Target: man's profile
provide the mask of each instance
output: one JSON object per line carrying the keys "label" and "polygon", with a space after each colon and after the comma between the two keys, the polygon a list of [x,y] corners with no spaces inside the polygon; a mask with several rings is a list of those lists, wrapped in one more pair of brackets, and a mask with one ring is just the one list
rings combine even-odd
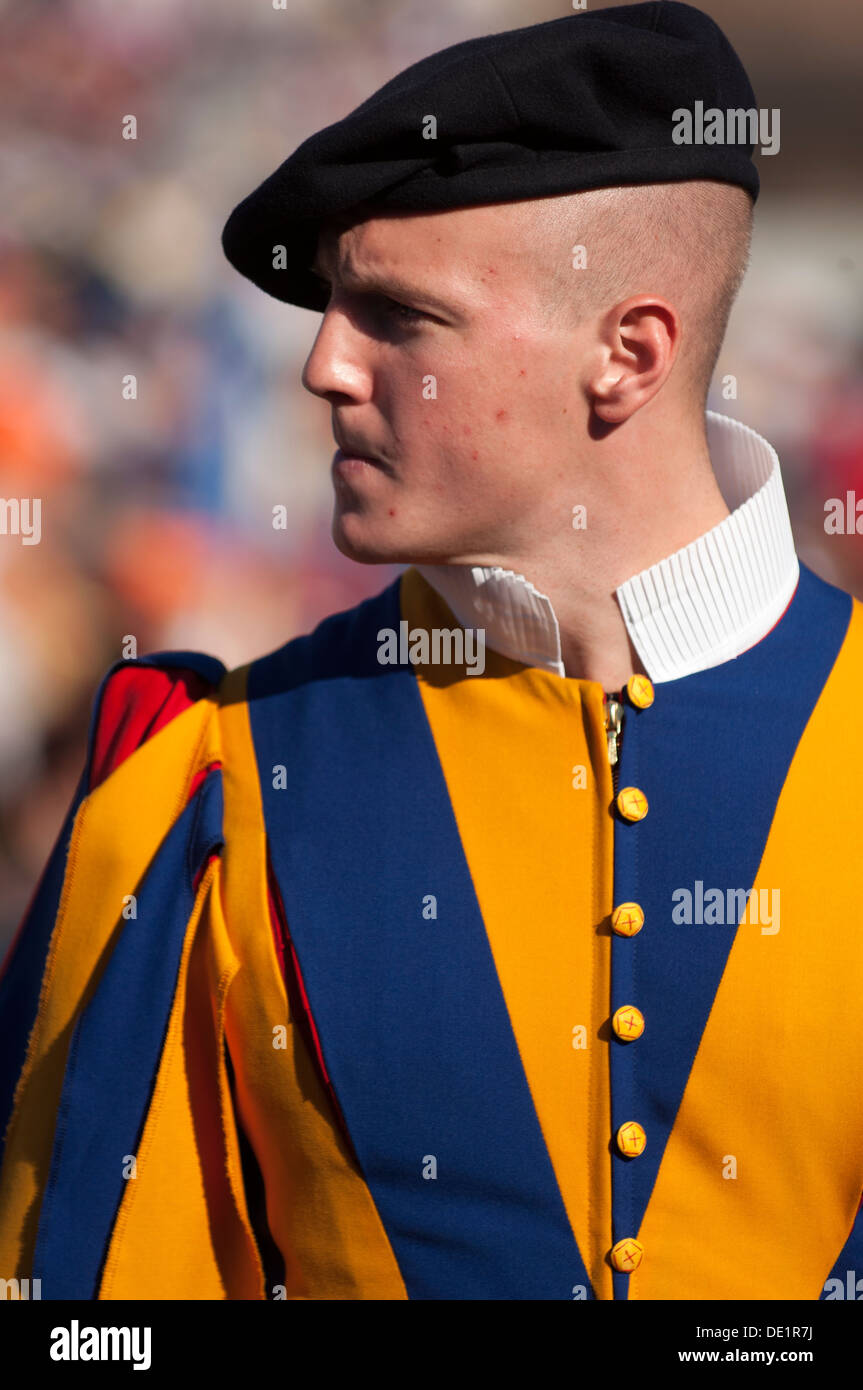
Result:
{"label": "man's profile", "polygon": [[715,23],[689,5],[650,1],[477,39],[422,60],[302,147],[233,211],[223,234],[228,259],[265,292],[322,314],[302,384],[332,410],[335,545],[354,561],[408,566],[381,594],[236,671],[211,656],[179,651],[117,664],[98,693],[82,785],[0,979],[1,1269],[42,1280],[43,1298],[386,1299],[816,1299],[863,1256],[863,1058],[853,1030],[834,1026],[860,999],[863,947],[847,923],[854,904],[856,751],[838,765],[834,739],[863,677],[863,608],[797,560],[777,452],[747,425],[706,409],[708,390],[747,259],[758,183],[750,141],[677,141],[679,109],[758,110],[742,64]]}

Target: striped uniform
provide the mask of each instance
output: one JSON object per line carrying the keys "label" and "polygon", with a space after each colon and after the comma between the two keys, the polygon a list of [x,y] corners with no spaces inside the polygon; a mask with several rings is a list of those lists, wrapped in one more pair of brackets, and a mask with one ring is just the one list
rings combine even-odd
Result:
{"label": "striped uniform", "polygon": [[[0,1119],[6,1132],[0,1181],[0,1276],[40,1277],[45,1298],[405,1299],[819,1299],[828,1279],[863,1270],[863,1050],[857,1032],[863,977],[858,884],[863,746],[852,734],[863,677],[862,605],[802,567],[793,600],[773,630],[737,659],[658,686],[649,708],[627,701],[617,778],[608,760],[602,688],[489,653],[484,675],[377,662],[381,629],[451,627],[452,612],[418,570],[249,667],[227,673],[213,659],[182,653],[119,664],[98,698],[83,784],[0,980]],[[771,921],[718,909],[726,890],[752,890],[756,905],[781,890],[781,919]],[[637,822],[620,815],[614,792],[636,787],[649,808]],[[616,1011],[645,1021],[632,1042],[611,1027]],[[613,1247],[629,1249],[631,1270],[613,1268]]]}

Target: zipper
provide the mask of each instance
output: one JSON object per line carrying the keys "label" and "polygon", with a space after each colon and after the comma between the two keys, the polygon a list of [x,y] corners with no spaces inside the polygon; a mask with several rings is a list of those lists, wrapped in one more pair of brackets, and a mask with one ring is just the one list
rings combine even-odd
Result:
{"label": "zipper", "polygon": [[620,697],[623,692],[615,692],[609,695],[604,694],[605,716],[605,727],[607,735],[608,754],[611,771],[613,790],[616,797],[618,787],[619,765],[624,719],[624,707]]}

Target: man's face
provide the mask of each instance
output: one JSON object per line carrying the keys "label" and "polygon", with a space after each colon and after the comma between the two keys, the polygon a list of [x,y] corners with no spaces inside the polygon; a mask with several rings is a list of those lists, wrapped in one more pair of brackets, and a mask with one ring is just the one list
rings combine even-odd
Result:
{"label": "man's face", "polygon": [[523,208],[499,205],[432,214],[375,216],[341,229],[327,225],[320,236],[315,268],[331,287],[331,298],[302,376],[305,388],[331,402],[333,434],[341,448],[332,465],[335,499],[333,537],[341,552],[363,563],[495,563],[543,545],[542,533],[569,526],[579,476],[573,457],[589,411],[577,377],[586,328],[546,323],[548,286],[536,238],[530,236]]}

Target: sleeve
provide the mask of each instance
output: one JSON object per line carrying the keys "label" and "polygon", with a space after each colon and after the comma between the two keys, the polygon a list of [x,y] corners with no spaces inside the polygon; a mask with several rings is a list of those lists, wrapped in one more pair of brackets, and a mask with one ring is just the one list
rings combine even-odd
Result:
{"label": "sleeve", "polygon": [[59,911],[73,826],[82,802],[135,750],[190,705],[215,688],[225,671],[221,663],[201,654],[167,653],[115,665],[104,678],[94,699],[85,765],[62,828],[16,934],[0,967],[0,1173],[7,1129],[11,1115],[15,1090],[25,1059],[28,1039],[35,1021],[52,932]]}
{"label": "sleeve", "polygon": [[[120,1162],[130,1165],[151,1121],[152,1100],[167,1073],[185,1080],[184,1026],[186,982],[194,941],[204,939],[218,876],[222,839],[221,771],[211,696],[225,669],[210,657],[170,652],[112,668],[95,699],[85,770],[50,858],[0,975],[0,1111],[3,1139],[0,1165],[0,1266],[19,1277],[46,1278],[41,1297],[96,1297],[120,1213],[134,1188]],[[181,1098],[176,1107],[177,1137],[194,1154],[196,1125],[212,1121],[212,1094],[191,1117]],[[209,1018],[204,944],[194,1006]],[[171,1037],[178,1040],[169,1070],[164,1052]],[[246,1262],[254,1285],[254,1251]],[[216,1269],[212,1287],[223,1287]]]}

